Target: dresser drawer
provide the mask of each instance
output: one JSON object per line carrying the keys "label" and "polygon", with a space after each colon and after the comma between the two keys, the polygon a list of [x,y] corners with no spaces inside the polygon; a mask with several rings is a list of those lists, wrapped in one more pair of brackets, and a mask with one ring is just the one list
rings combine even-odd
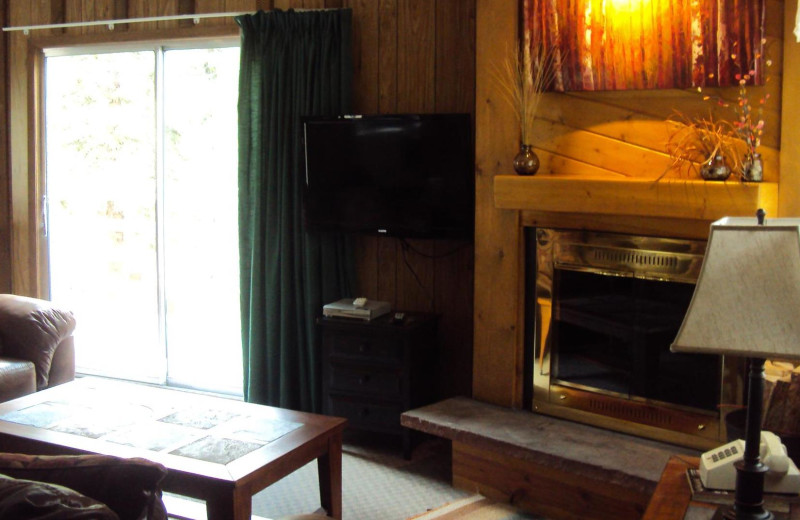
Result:
{"label": "dresser drawer", "polygon": [[381,337],[366,335],[330,334],[325,339],[329,346],[330,355],[374,360],[384,362],[399,363],[402,359],[402,344],[398,339],[390,337]]}
{"label": "dresser drawer", "polygon": [[340,391],[353,392],[365,395],[380,395],[386,397],[401,397],[403,387],[402,374],[398,372],[377,370],[372,367],[345,366],[336,364],[331,364],[329,374],[329,388],[333,391]]}
{"label": "dresser drawer", "polygon": [[401,431],[400,414],[405,411],[399,403],[377,403],[366,401],[353,400],[334,395],[329,395],[330,415],[347,418],[351,426],[381,430],[389,432]]}

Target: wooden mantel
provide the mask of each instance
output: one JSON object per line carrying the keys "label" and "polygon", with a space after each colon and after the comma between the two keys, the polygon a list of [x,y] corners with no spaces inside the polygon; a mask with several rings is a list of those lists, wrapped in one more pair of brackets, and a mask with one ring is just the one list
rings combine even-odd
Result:
{"label": "wooden mantel", "polygon": [[756,209],[762,208],[770,215],[777,215],[778,184],[773,182],[747,183],[731,180],[725,182],[681,179],[665,179],[623,178],[574,174],[546,174],[533,176],[501,175],[494,176],[494,194],[495,206],[499,209],[508,209],[577,214],[611,215],[711,221],[727,216],[750,216],[755,214]]}

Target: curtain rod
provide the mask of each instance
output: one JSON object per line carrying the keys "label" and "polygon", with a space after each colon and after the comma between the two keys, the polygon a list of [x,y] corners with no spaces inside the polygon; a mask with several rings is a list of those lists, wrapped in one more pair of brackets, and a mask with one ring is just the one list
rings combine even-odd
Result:
{"label": "curtain rod", "polygon": [[107,25],[109,30],[114,30],[115,25],[120,24],[125,24],[149,22],[183,20],[192,20],[195,25],[199,23],[200,19],[213,18],[230,17],[253,13],[247,12],[229,12],[225,13],[203,13],[184,15],[178,15],[121,19],[51,24],[24,26],[4,27],[3,32],[16,31],[21,31],[26,35],[33,30],[51,29]]}

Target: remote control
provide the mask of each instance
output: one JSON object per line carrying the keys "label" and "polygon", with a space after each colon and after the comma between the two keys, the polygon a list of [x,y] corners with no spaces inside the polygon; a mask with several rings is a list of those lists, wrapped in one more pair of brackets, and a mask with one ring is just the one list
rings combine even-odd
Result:
{"label": "remote control", "polygon": [[361,308],[365,307],[367,302],[367,298],[363,297],[358,297],[353,300],[353,306],[357,308]]}

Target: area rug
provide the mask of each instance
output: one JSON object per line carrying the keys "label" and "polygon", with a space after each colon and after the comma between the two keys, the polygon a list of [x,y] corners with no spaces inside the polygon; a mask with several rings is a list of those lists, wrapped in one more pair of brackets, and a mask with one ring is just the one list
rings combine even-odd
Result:
{"label": "area rug", "polygon": [[541,517],[532,516],[522,512],[507,504],[497,502],[479,495],[469,497],[454,501],[434,510],[411,517],[409,520],[524,520],[537,520]]}
{"label": "area rug", "polygon": [[[403,520],[468,496],[474,493],[453,488],[450,483],[450,451],[447,444],[437,439],[417,445],[411,461],[403,459],[400,440],[395,436],[384,438],[374,434],[347,435],[343,446],[342,473],[343,519],[348,520]],[[276,519],[293,514],[316,512],[320,506],[316,462],[311,462],[253,497],[253,514],[266,518]]]}

